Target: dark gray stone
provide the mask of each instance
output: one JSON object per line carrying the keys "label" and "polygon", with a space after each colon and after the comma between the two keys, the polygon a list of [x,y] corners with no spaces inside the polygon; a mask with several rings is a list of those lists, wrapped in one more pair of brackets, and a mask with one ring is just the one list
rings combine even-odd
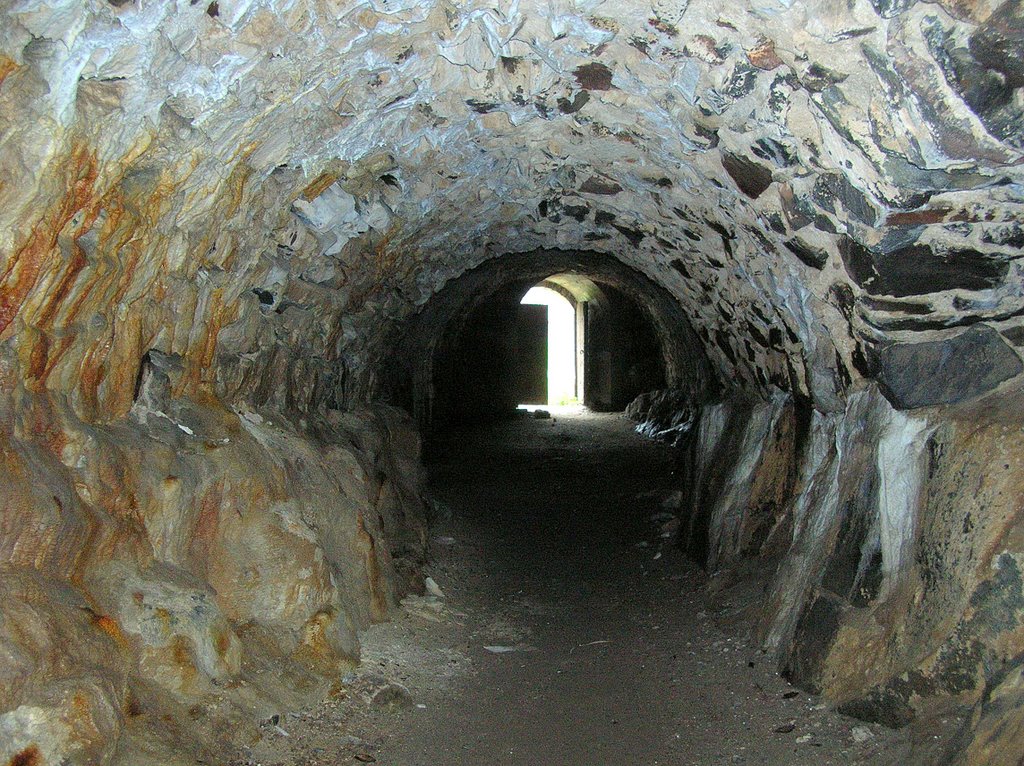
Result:
{"label": "dark gray stone", "polygon": [[944,340],[910,344],[895,343],[876,347],[872,353],[872,363],[876,378],[887,399],[898,409],[909,409],[940,404],[951,404],[975,398],[993,389],[1003,382],[1024,373],[1024,364],[996,330],[987,325],[976,325],[960,334]]}
{"label": "dark gray stone", "polygon": [[474,99],[468,99],[465,103],[477,113],[484,114],[494,111],[500,108],[500,104],[492,102],[485,102]]}
{"label": "dark gray stone", "polygon": [[1024,346],[1024,326],[1020,326],[1016,327],[1012,327],[1004,330],[1003,333],[1004,337],[1016,346]]}
{"label": "dark gray stone", "polygon": [[780,167],[787,167],[795,164],[797,157],[795,149],[771,138],[762,138],[757,141],[751,149],[754,154],[762,159],[770,161]]}
{"label": "dark gray stone", "polygon": [[791,653],[782,674],[793,684],[807,691],[817,694],[822,690],[821,673],[831,647],[839,630],[844,614],[848,607],[839,599],[831,594],[820,593],[804,610],[799,618],[791,648]]}
{"label": "dark gray stone", "polygon": [[774,212],[769,212],[765,214],[765,219],[768,223],[771,229],[778,234],[786,235],[788,229],[781,214]]}
{"label": "dark gray stone", "polygon": [[896,250],[876,260],[875,264],[887,293],[896,296],[904,296],[955,289],[982,290],[998,286],[1005,278],[1009,268],[1009,262],[991,258],[975,250],[956,250],[938,254],[926,245],[914,245]]}
{"label": "dark gray stone", "polygon": [[882,687],[873,690],[863,698],[847,701],[837,708],[838,712],[858,719],[880,724],[889,728],[897,729],[902,728],[912,723],[916,716],[914,711],[905,698],[895,690],[887,687]]}
{"label": "dark gray stone", "polygon": [[821,587],[854,606],[865,606],[876,596],[880,582],[880,559],[875,559],[878,555],[877,533],[873,528],[877,514],[878,477],[873,469],[861,471],[858,481],[852,482],[843,494],[839,512],[841,521],[833,548],[825,564]]}
{"label": "dark gray stone", "polygon": [[771,170],[747,158],[729,153],[722,155],[722,164],[742,192],[749,197],[755,199],[761,195],[772,182],[772,174]]}
{"label": "dark gray stone", "polygon": [[605,91],[612,88],[612,71],[604,64],[598,62],[594,62],[589,64],[579,66],[574,71],[574,76],[582,88],[591,91]]}
{"label": "dark gray stone", "polygon": [[1017,144],[1022,133],[1021,118],[1023,111],[1015,104],[1014,93],[1016,86],[1012,77],[976,59],[974,53],[976,49],[982,51],[985,47],[985,40],[991,41],[992,35],[978,34],[970,49],[963,46],[954,31],[945,27],[936,17],[927,17],[923,24],[924,35],[930,51],[940,67],[947,82],[961,97],[982,121],[989,132],[1002,140]]}
{"label": "dark gray stone", "polygon": [[756,85],[757,70],[753,67],[744,62],[737,64],[726,87],[726,94],[735,99],[741,98],[751,93]]}
{"label": "dark gray stone", "polygon": [[780,194],[780,198],[783,210],[792,228],[796,230],[808,225],[814,220],[816,213],[815,207],[811,201],[805,197],[799,197],[793,196],[790,192],[785,194]]}
{"label": "dark gray stone", "polygon": [[815,201],[824,209],[831,213],[835,213],[835,202],[839,201],[856,219],[867,225],[874,225],[876,217],[876,211],[865,195],[852,185],[843,173],[827,173],[822,175],[816,180],[812,195]]}
{"label": "dark gray stone", "polygon": [[809,90],[813,92],[821,92],[833,85],[841,83],[847,79],[849,75],[832,70],[817,63],[812,63],[804,75],[801,79],[801,83]]}
{"label": "dark gray stone", "polygon": [[812,246],[804,242],[799,237],[795,237],[785,242],[785,246],[802,262],[806,265],[819,270],[823,268],[826,264],[829,256],[827,251]]}
{"label": "dark gray stone", "polygon": [[956,250],[937,254],[929,245],[911,245],[883,253],[874,252],[846,236],[840,243],[840,253],[847,271],[857,284],[874,294],[902,297],[947,291],[956,289],[983,290],[998,286],[1005,278],[1009,269],[1009,262],[974,250]]}
{"label": "dark gray stone", "polygon": [[865,306],[876,311],[897,312],[905,314],[920,316],[931,314],[934,309],[930,303],[907,302],[873,298],[869,296],[865,296],[862,301]]}
{"label": "dark gray stone", "polygon": [[813,222],[816,229],[832,234],[837,234],[838,230],[829,217],[823,214],[820,214],[815,217]]}
{"label": "dark gray stone", "polygon": [[1008,87],[1015,88],[1024,86],[1024,2],[1020,0],[1007,0],[986,20],[972,36],[969,44],[971,52],[977,60],[988,68],[1004,74]]}
{"label": "dark gray stone", "polygon": [[856,283],[863,287],[868,287],[878,276],[875,270],[871,251],[866,247],[850,237],[844,237],[839,244],[839,249],[841,257],[847,272]]}
{"label": "dark gray stone", "polygon": [[586,193],[600,195],[616,195],[624,189],[616,182],[606,177],[595,175],[587,178],[580,187],[580,191]]}
{"label": "dark gray stone", "polygon": [[1013,223],[1002,227],[986,231],[982,235],[982,241],[988,244],[992,244],[1020,249],[1024,249],[1024,227],[1017,223]]}
{"label": "dark gray stone", "polygon": [[731,232],[723,225],[709,218],[705,218],[705,223],[718,233],[722,241],[724,249],[729,256],[733,256],[733,248],[731,242],[735,239],[735,235]]}
{"label": "dark gray stone", "polygon": [[572,205],[562,204],[562,210],[567,216],[572,218],[581,223],[586,219],[589,213],[589,208],[584,205]]}
{"label": "dark gray stone", "polygon": [[564,114],[571,114],[579,111],[589,102],[590,98],[589,92],[585,90],[581,90],[576,94],[572,100],[563,97],[557,98],[558,110]]}
{"label": "dark gray stone", "polygon": [[694,127],[694,131],[697,136],[702,139],[705,143],[703,148],[708,149],[713,149],[717,147],[720,141],[718,129],[707,128],[695,122]]}
{"label": "dark gray stone", "polygon": [[799,85],[799,81],[795,74],[790,75],[779,75],[773,81],[769,91],[768,104],[770,109],[777,117],[781,117],[788,108],[790,98],[792,93]]}
{"label": "dark gray stone", "polygon": [[628,226],[613,223],[612,226],[617,230],[630,242],[633,247],[639,247],[645,235],[643,232]]}
{"label": "dark gray stone", "polygon": [[973,232],[973,224],[966,222],[957,222],[946,224],[942,227],[943,231],[955,236],[966,238],[970,236]]}
{"label": "dark gray stone", "polygon": [[920,237],[926,230],[926,226],[898,226],[889,230],[875,248],[880,252],[887,253],[907,247],[916,243]]}

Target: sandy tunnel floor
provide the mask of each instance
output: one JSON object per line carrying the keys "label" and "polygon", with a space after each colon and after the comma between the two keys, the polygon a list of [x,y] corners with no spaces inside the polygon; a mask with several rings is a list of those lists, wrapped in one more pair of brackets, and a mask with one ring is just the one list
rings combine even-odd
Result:
{"label": "sandy tunnel floor", "polygon": [[[527,419],[450,434],[434,442],[430,454],[431,491],[436,514],[428,572],[444,595],[408,598],[396,619],[365,632],[363,666],[348,678],[339,696],[310,711],[286,711],[263,726],[264,738],[236,759],[238,765],[379,763],[400,766],[669,764],[715,766],[722,764],[893,764],[906,761],[909,736],[832,713],[819,700],[786,684],[760,649],[748,643],[739,615],[749,603],[707,602],[704,575],[685,560],[671,543],[674,478],[671,451],[635,435],[622,415],[580,414],[548,420]],[[758,598],[756,587],[745,598]]]}

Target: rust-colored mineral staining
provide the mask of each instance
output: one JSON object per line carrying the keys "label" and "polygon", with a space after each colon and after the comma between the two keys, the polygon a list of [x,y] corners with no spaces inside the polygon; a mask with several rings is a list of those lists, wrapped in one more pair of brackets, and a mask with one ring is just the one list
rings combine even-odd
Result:
{"label": "rust-colored mineral staining", "polygon": [[307,185],[301,192],[301,197],[307,201],[311,201],[319,196],[330,186],[338,180],[337,174],[329,172],[324,172]]}
{"label": "rust-colored mineral staining", "polygon": [[775,69],[782,65],[783,61],[777,54],[774,41],[767,39],[763,39],[753,48],[747,51],[747,57],[750,63],[759,69],[770,71]]}
{"label": "rust-colored mineral staining", "polygon": [[389,604],[387,585],[384,581],[377,550],[376,542],[372,534],[366,529],[365,518],[361,513],[357,518],[357,525],[358,537],[363,551],[364,561],[371,598],[371,609],[374,620],[381,620],[385,618]]}
{"label": "rust-colored mineral staining", "polygon": [[98,174],[95,156],[86,146],[80,144],[73,147],[67,166],[61,169],[66,191],[63,197],[49,214],[44,216],[27,241],[14,255],[0,274],[0,338],[16,316],[29,292],[34,286],[48,260],[58,256],[56,248],[58,234],[76,213],[84,210],[91,199]]}
{"label": "rust-colored mineral staining", "polygon": [[0,54],[0,86],[2,86],[5,79],[13,72],[19,69],[19,65],[13,60]]}
{"label": "rust-colored mineral staining", "polygon": [[45,766],[43,759],[42,754],[36,745],[31,745],[13,756],[10,760],[8,766]]}
{"label": "rust-colored mineral staining", "polygon": [[591,63],[577,67],[574,71],[574,75],[581,88],[591,91],[605,91],[612,88],[612,72],[607,65],[598,62]]}

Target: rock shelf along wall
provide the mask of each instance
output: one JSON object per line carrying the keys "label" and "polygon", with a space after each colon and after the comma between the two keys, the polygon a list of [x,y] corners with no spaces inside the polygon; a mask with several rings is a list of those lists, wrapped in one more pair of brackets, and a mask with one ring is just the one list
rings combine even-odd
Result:
{"label": "rock shelf along wall", "polygon": [[[774,541],[781,589],[802,588],[804,611],[781,607],[765,629],[797,677],[853,704],[870,692],[901,712],[954,689],[977,712],[961,751],[980,764],[1013,739],[1014,691],[1013,633],[971,618],[995,591],[1010,593],[1021,544],[1004,523],[1009,484],[959,524],[938,488],[981,503],[956,466],[996,483],[1020,475],[1010,457],[1024,340],[1021,2],[884,0],[693,2],[330,0],[13,0],[0,6],[0,536],[4,576],[0,724],[3,758],[78,763],[185,761],[222,733],[182,724],[141,745],[132,722],[157,711],[184,722],[195,700],[228,700],[210,721],[249,720],[269,692],[258,680],[271,656],[293,681],[356,653],[355,633],[415,579],[423,539],[415,435],[398,412],[377,405],[407,322],[462,273],[517,253],[592,253],[617,260],[677,300],[679,345],[699,345],[691,400],[699,403],[697,484],[717,487],[693,524],[693,551],[724,570]],[[882,553],[852,580],[884,583],[867,606],[852,591],[830,592],[809,574],[835,539],[856,540],[866,524]],[[925,441],[929,475],[877,473],[857,514],[832,513],[831,471],[843,488],[858,482],[853,466],[903,461]],[[900,646],[941,648],[955,632],[986,678],[960,682]],[[828,676],[864,625],[870,623],[886,657],[861,680]],[[921,625],[912,569],[941,601],[938,624]],[[726,443],[739,460],[734,483],[719,483],[711,456]],[[762,477],[760,454],[780,455],[777,483]],[[974,573],[953,583],[943,571],[953,555]],[[747,515],[750,496],[780,513]]]}

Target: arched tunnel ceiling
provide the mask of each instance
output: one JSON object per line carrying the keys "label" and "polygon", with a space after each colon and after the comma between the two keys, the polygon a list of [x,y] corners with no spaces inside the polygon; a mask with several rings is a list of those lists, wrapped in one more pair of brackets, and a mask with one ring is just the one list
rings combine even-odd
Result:
{"label": "arched tunnel ceiling", "polygon": [[[1021,3],[891,0],[807,4],[783,0],[754,0],[725,7],[713,2],[543,2],[463,3],[381,0],[354,3],[261,1],[60,3],[41,1],[9,5],[0,28],[0,103],[4,181],[0,191],[0,246],[5,254],[0,331],[41,333],[48,349],[30,373],[45,385],[77,390],[79,409],[94,401],[122,411],[131,393],[109,370],[134,368],[145,349],[156,344],[194,364],[193,378],[209,386],[213,350],[205,335],[219,332],[217,385],[230,393],[255,396],[257,372],[278,365],[319,391],[305,398],[340,398],[373,388],[361,375],[385,333],[424,304],[445,282],[492,257],[544,248],[609,253],[676,294],[722,378],[752,384],[788,382],[830,407],[851,377],[872,369],[859,347],[886,340],[942,339],[948,328],[984,321],[1019,341],[1022,294],[1022,96]],[[83,358],[104,366],[98,383],[76,378]],[[118,326],[139,315],[129,341]],[[1003,345],[992,331],[982,342]]]}
{"label": "arched tunnel ceiling", "polygon": [[546,278],[542,285],[553,285],[576,302],[595,300],[601,298],[601,288],[588,277],[583,275],[570,273],[560,273]]}

